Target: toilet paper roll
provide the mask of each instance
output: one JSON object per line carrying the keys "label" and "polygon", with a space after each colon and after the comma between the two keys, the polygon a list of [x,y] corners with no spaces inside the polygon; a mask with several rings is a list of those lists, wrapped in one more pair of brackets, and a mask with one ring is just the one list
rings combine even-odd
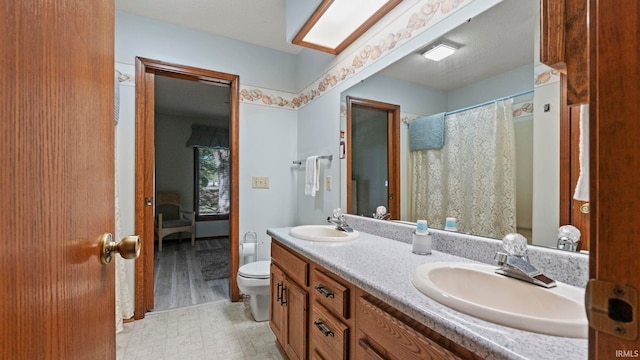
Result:
{"label": "toilet paper roll", "polygon": [[241,243],[240,246],[240,250],[239,252],[241,257],[255,256],[256,254],[256,244],[254,243]]}

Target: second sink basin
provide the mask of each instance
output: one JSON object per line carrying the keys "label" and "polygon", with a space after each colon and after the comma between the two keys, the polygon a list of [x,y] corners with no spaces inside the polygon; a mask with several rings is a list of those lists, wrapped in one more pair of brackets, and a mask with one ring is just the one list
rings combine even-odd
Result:
{"label": "second sink basin", "polygon": [[417,267],[412,277],[412,283],[421,292],[439,302],[461,312],[495,323],[515,328],[549,335],[579,338],[586,338],[588,334],[588,322],[585,314],[583,289],[558,282],[557,287],[548,289],[493,273],[497,266],[466,263],[444,262],[423,264]]}
{"label": "second sink basin", "polygon": [[332,242],[340,242],[353,240],[359,237],[360,233],[358,231],[348,232],[337,230],[334,225],[304,225],[295,227],[290,230],[290,235],[300,239],[313,241]]}

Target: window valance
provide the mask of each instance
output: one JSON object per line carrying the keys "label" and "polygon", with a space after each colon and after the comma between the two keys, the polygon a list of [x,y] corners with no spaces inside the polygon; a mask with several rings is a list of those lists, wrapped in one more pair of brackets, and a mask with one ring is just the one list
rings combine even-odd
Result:
{"label": "window valance", "polygon": [[228,129],[212,127],[204,125],[193,124],[191,135],[186,144],[187,147],[198,147],[221,148],[229,149],[229,133]]}

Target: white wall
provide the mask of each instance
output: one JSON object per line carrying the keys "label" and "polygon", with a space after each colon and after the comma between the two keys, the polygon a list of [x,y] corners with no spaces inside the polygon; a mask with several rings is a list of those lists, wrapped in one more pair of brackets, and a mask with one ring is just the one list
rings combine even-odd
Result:
{"label": "white wall", "polygon": [[[286,53],[229,39],[118,11],[115,18],[115,62],[133,65],[137,56],[240,75],[240,84],[248,84],[286,91],[295,91],[296,56]],[[255,231],[264,243],[259,250],[259,258],[269,258],[267,228],[294,224],[296,217],[296,180],[288,166],[296,156],[296,111],[240,103],[240,128],[240,236],[247,231]],[[120,205],[124,234],[134,234],[135,128],[135,88],[121,86],[121,113],[117,132],[118,150],[118,172],[121,190]],[[271,176],[272,187],[267,190],[251,190],[251,175]],[[132,296],[134,274],[132,261],[128,273]]]}
{"label": "white wall", "polygon": [[297,66],[297,59],[295,55],[183,27],[119,11],[115,11],[115,61],[133,65],[136,56],[219,71],[239,75],[241,84],[246,84],[291,92],[296,92],[295,70]]}
{"label": "white wall", "polygon": [[532,63],[503,73],[458,89],[447,92],[447,111],[452,111],[521,92],[533,89],[534,69],[534,64]]}
{"label": "white wall", "polygon": [[527,230],[532,229],[533,189],[533,154],[534,150],[533,141],[533,115],[518,119],[514,119],[514,130],[516,150],[516,224],[518,231],[532,240],[531,237],[526,235]]}
{"label": "white wall", "polygon": [[358,97],[378,101],[399,105],[401,108],[401,112],[424,115],[429,115],[439,113],[447,110],[447,94],[439,90],[422,86],[417,84],[390,78],[380,75],[374,75],[361,82],[343,92],[343,101],[346,101],[346,96]]}
{"label": "white wall", "polygon": [[533,184],[533,191],[535,195],[533,199],[533,243],[537,245],[553,247],[557,246],[557,230],[559,226],[559,172],[560,112],[560,86],[558,81],[547,85],[536,87],[534,99],[534,109],[543,109],[545,104],[550,104],[550,112],[535,111],[534,118],[533,139],[534,143],[533,168],[534,175]]}
{"label": "white wall", "polygon": [[[115,127],[116,157],[116,170],[118,186],[120,222],[121,226],[122,236],[132,235],[135,234],[135,210],[134,206],[135,192],[135,185],[133,175],[135,172],[135,140],[134,136],[135,132],[135,88],[131,86],[120,85],[120,103],[119,124]],[[128,274],[126,280],[130,296],[133,297],[135,293],[134,281],[135,265],[134,261],[125,261],[125,267]],[[124,67],[120,64],[116,64],[118,68],[124,70]]]}
{"label": "white wall", "polygon": [[340,188],[334,185],[332,191],[327,191],[324,186],[325,176],[331,176],[336,185],[340,176],[339,147],[340,115],[339,111],[340,97],[339,92],[330,92],[298,111],[298,130],[297,134],[298,142],[298,159],[304,159],[308,156],[315,155],[333,155],[333,160],[319,160],[319,167],[321,188],[314,197],[304,195],[304,182],[305,166],[294,167],[294,171],[300,180],[297,184],[298,201],[297,206],[297,224],[321,224],[326,223],[326,219],[331,213],[333,209],[339,207],[340,195]]}
{"label": "white wall", "polygon": [[[495,5],[501,0],[471,1],[430,28],[389,51],[383,56],[327,91],[297,112],[242,103],[240,107],[240,234],[250,231],[257,232],[262,242],[269,242],[264,230],[269,227],[283,226],[298,223],[324,223],[327,216],[340,202],[340,189],[337,185],[340,174],[338,155],[340,120],[340,93],[454,28],[467,19]],[[385,32],[386,20],[375,26],[343,54],[333,59],[325,54],[303,51],[299,57],[293,55],[118,11],[115,18],[115,61],[133,65],[136,56],[215,70],[239,75],[241,84],[245,84],[296,93],[322,76],[322,68],[327,70],[352,54],[369,39]],[[291,162],[313,154],[333,154],[333,162],[321,160],[321,177],[332,176],[334,187],[332,191],[321,190],[314,199],[304,195],[304,185],[300,178],[304,171],[303,167],[292,167]],[[123,187],[134,188],[134,153],[131,149],[120,154],[122,158],[119,164]],[[135,145],[133,109],[129,118],[124,120],[132,123],[118,132],[118,142]],[[251,189],[251,179],[254,175],[271,177],[271,188],[267,190]],[[133,210],[133,198],[121,198],[121,209]],[[132,87],[130,93],[123,94],[121,102],[135,104]],[[405,2],[394,10],[396,17],[414,3]],[[259,258],[268,258],[266,254],[260,254]]]}
{"label": "white wall", "polygon": [[[240,108],[240,167],[239,171],[240,201],[240,237],[250,230],[258,234],[258,260],[268,260],[270,256],[270,238],[266,233],[267,228],[290,226],[294,224],[296,217],[296,185],[299,174],[297,167],[292,167],[292,161],[296,160],[297,146],[297,113],[294,111],[247,104],[242,104]],[[266,176],[270,178],[270,189],[252,189],[252,176]]]}
{"label": "white wall", "polygon": [[[409,54],[414,52],[448,32],[470,18],[492,7],[502,0],[485,0],[470,2],[456,12],[449,14],[447,18],[434,24],[428,29],[389,51],[384,56],[369,64],[358,72],[325,92],[320,97],[298,111],[298,155],[300,159],[313,154],[318,154],[330,151],[334,156],[334,160],[330,167],[324,170],[326,174],[331,174],[334,180],[339,178],[340,170],[340,162],[336,161],[339,147],[340,111],[340,93],[365,80],[387,66]],[[332,209],[341,206],[339,190],[335,186],[331,192],[322,192],[314,199],[304,195],[304,184],[299,180],[298,185],[298,223],[323,223],[330,214]],[[365,34],[355,43],[344,51],[342,55],[326,65],[327,69],[336,64],[349,54],[353,54],[363,43],[379,34],[385,33],[384,24],[380,23]],[[406,10],[406,6],[413,6],[414,2],[405,2],[393,11],[400,12]]]}

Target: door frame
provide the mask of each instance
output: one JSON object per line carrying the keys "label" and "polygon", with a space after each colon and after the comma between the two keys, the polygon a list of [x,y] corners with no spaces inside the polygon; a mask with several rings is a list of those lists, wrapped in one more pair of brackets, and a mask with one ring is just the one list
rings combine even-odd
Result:
{"label": "door frame", "polygon": [[559,170],[560,197],[559,206],[559,224],[564,225],[571,224],[580,230],[581,234],[581,250],[589,250],[590,244],[590,215],[582,210],[582,205],[587,204],[587,210],[590,203],[573,199],[573,192],[576,187],[578,178],[580,174],[579,150],[580,136],[580,106],[569,106],[567,103],[567,75],[560,73],[560,147]]}
{"label": "door frame", "polygon": [[400,219],[400,197],[401,199],[400,188],[400,106],[393,104],[372,100],[347,96],[346,136],[347,138],[347,165],[346,169],[347,189],[346,195],[347,199],[346,209],[348,214],[352,213],[351,199],[352,193],[352,187],[351,183],[352,175],[352,151],[353,147],[352,136],[352,108],[356,107],[384,111],[387,113],[387,151],[388,161],[387,165],[388,179],[388,200],[390,219]]}
{"label": "door frame", "polygon": [[135,103],[136,123],[135,194],[135,228],[142,240],[141,254],[135,265],[135,300],[134,319],[143,319],[146,312],[154,308],[154,220],[155,186],[154,91],[155,76],[158,75],[206,83],[229,85],[230,91],[229,141],[231,153],[230,174],[229,251],[229,294],[232,301],[240,301],[240,296],[236,276],[239,263],[238,252],[239,212],[239,76],[210,70],[144,58],[136,56],[136,98]]}

